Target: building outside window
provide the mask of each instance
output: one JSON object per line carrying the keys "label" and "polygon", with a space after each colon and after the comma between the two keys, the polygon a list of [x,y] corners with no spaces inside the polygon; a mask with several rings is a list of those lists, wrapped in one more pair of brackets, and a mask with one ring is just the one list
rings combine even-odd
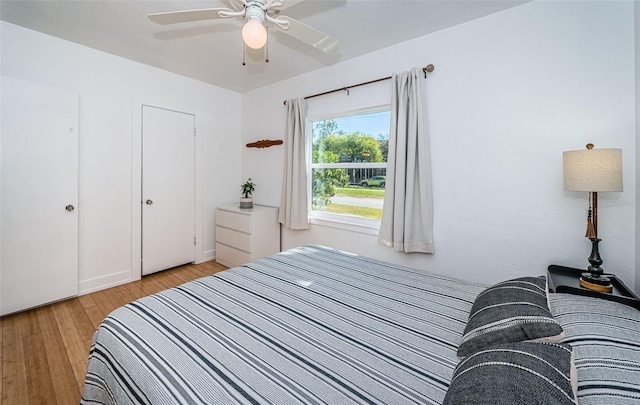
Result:
{"label": "building outside window", "polygon": [[378,228],[381,217],[385,190],[390,118],[390,112],[377,110],[312,121],[312,142],[309,159],[311,172],[310,181],[311,218],[328,219],[334,221]]}

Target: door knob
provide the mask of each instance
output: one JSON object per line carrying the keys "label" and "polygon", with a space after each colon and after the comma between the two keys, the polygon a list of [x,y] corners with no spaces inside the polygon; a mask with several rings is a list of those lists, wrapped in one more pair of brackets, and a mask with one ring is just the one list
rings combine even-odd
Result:
{"label": "door knob", "polygon": [[70,204],[66,206],[65,209],[70,212],[74,211],[75,207],[72,205]]}
{"label": "door knob", "polygon": [[146,199],[146,204],[148,205],[152,205],[153,203],[153,201],[149,199],[147,201]]}

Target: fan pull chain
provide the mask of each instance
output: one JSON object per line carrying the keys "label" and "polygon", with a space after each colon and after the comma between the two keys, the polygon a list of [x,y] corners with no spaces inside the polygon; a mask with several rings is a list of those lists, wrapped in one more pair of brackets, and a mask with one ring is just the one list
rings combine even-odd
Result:
{"label": "fan pull chain", "polygon": [[268,24],[265,28],[267,35],[267,40],[265,46],[265,62],[268,63],[269,61],[269,39],[270,35],[269,33],[269,29]]}
{"label": "fan pull chain", "polygon": [[246,53],[247,53],[246,49],[246,45],[243,40],[243,53],[242,62],[242,66],[246,66]]}

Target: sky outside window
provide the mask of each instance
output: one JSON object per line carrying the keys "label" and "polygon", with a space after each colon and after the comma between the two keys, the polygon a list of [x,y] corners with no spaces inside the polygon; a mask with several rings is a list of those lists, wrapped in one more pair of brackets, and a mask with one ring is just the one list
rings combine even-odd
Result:
{"label": "sky outside window", "polygon": [[384,111],[380,112],[341,118],[335,118],[336,123],[339,130],[349,134],[357,131],[358,132],[369,135],[376,138],[381,134],[387,139],[389,134],[390,111]]}

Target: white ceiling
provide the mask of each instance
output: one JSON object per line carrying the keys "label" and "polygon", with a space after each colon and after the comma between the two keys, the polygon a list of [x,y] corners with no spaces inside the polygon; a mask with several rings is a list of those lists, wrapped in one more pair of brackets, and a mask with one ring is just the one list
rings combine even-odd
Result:
{"label": "white ceiling", "polygon": [[518,5],[531,0],[306,0],[285,9],[282,14],[299,20],[340,40],[340,48],[336,53],[327,54],[275,30],[270,31],[269,50],[269,62],[254,62],[242,67],[243,47],[240,33],[242,22],[239,18],[205,21],[162,26],[150,22],[146,16],[150,13],[229,6],[228,0],[0,0],[0,19],[21,26],[129,59],[238,92],[244,92],[386,47]]}

